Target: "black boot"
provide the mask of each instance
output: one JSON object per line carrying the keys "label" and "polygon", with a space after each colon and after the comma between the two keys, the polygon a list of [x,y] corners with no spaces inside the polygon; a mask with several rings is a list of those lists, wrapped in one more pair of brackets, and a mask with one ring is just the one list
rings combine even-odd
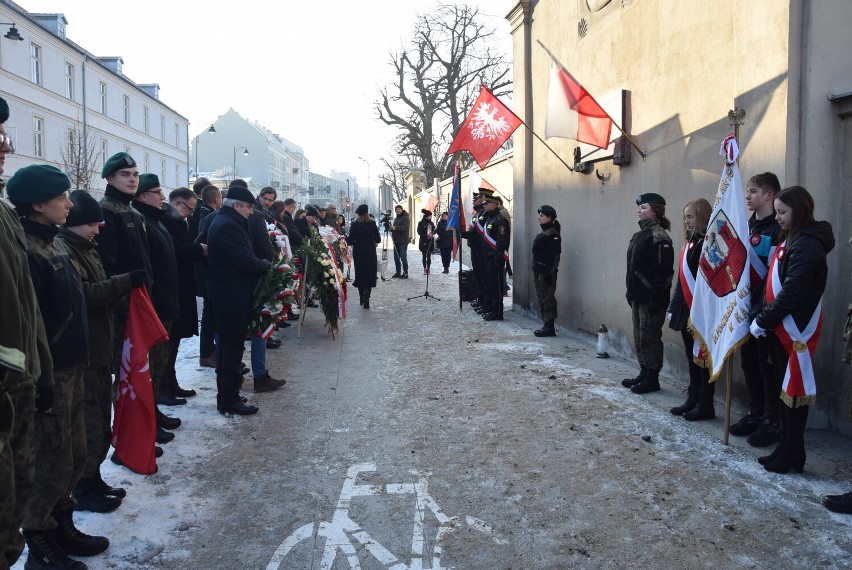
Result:
{"label": "black boot", "polygon": [[548,320],[550,321],[545,321],[543,327],[540,329],[533,332],[536,337],[547,337],[556,336],[556,333],[553,320]]}
{"label": "black boot", "polygon": [[50,570],[55,569],[78,570],[87,570],[88,566],[79,561],[69,558],[60,546],[56,543],[55,529],[47,529],[45,530],[24,530],[23,534],[29,549],[29,555],[24,567],[27,570]]}
{"label": "black boot", "polygon": [[370,309],[370,299],[371,289],[365,289],[365,294],[363,306],[366,309]]}
{"label": "black boot", "polygon": [[364,296],[365,298],[364,290],[363,288],[359,288],[359,304],[362,305],[364,304]]}
{"label": "black boot", "polygon": [[852,514],[852,492],[846,492],[848,493],[837,495],[828,495],[823,500],[823,505],[830,511],[843,514]]}
{"label": "black boot", "polygon": [[714,397],[716,384],[709,382],[709,372],[706,370],[702,370],[702,382],[699,394],[699,399],[694,409],[689,412],[683,414],[683,418],[689,421],[697,421],[715,419]]}
{"label": "black boot", "polygon": [[179,427],[182,423],[180,419],[175,417],[167,416],[161,412],[157,407],[156,409],[156,418],[158,427],[164,429],[173,430]]}
{"label": "black boot", "polygon": [[[804,434],[809,409],[808,405],[786,410],[788,421],[786,436],[786,444],[775,459],[764,464],[764,470],[779,473],[787,473],[791,469],[801,473],[806,459],[804,444]],[[782,408],[787,406],[782,403]]]}
{"label": "black boot", "polygon": [[659,377],[659,371],[651,370],[647,370],[645,378],[639,383],[631,388],[632,393],[643,394],[654,392],[660,390]]}
{"label": "black boot", "polygon": [[66,553],[81,556],[93,556],[101,553],[107,550],[109,546],[109,541],[106,537],[98,536],[91,536],[82,532],[74,526],[72,514],[72,510],[68,509],[54,510],[52,514],[57,523],[57,527],[55,531],[56,544]]}
{"label": "black boot", "polygon": [[116,496],[108,495],[100,491],[96,486],[92,478],[87,478],[81,477],[72,490],[72,496],[76,501],[75,511],[85,511],[101,513],[106,513],[111,512],[118,508],[122,503],[121,499]]}
{"label": "black boot", "polygon": [[788,413],[789,409],[783,402],[779,409],[780,441],[773,451],[769,454],[758,458],[758,462],[762,465],[773,462],[782,454],[787,441],[789,428],[788,426],[789,422]]}
{"label": "black boot", "polygon": [[641,367],[639,374],[633,378],[622,379],[622,385],[627,388],[631,388],[636,385],[637,385],[643,381],[648,372],[645,367]]}
{"label": "black boot", "polygon": [[699,399],[701,384],[701,378],[694,374],[690,374],[690,380],[687,392],[687,397],[684,403],[679,406],[674,407],[670,409],[670,413],[674,415],[682,415],[693,410],[697,404]]}
{"label": "black boot", "polygon": [[104,481],[99,470],[97,470],[95,474],[91,478],[91,483],[95,489],[105,495],[109,495],[121,498],[125,498],[127,494],[125,489],[118,487],[113,487]]}

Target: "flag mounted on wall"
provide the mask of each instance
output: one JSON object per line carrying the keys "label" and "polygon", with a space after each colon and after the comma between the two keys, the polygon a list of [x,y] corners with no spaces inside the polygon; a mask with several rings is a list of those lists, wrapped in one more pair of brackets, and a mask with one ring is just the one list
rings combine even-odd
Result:
{"label": "flag mounted on wall", "polygon": [[467,149],[481,168],[485,168],[488,162],[498,150],[522,123],[519,118],[483,85],[470,113],[459,129],[446,153],[447,155]]}

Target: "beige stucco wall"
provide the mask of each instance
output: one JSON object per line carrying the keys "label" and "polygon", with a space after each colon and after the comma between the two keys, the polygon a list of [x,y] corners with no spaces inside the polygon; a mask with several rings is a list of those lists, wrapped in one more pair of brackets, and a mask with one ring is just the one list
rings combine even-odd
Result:
{"label": "beige stucco wall", "polygon": [[[846,31],[852,19],[852,2],[790,0],[734,1],[632,0],[611,2],[599,12],[590,12],[586,0],[544,0],[513,3],[508,18],[513,25],[515,111],[542,136],[544,132],[550,59],[536,41],[540,39],[591,93],[599,97],[623,89],[630,92],[630,131],[638,146],[648,154],[645,161],[634,151],[632,166],[617,167],[606,161],[594,166],[607,180],[569,172],[544,145],[520,130],[515,136],[515,260],[526,254],[538,229],[533,217],[538,204],[549,203],[557,209],[563,229],[563,255],[557,293],[560,325],[590,331],[606,322],[619,352],[632,354],[630,314],[624,298],[625,253],[629,237],[637,230],[634,199],[640,193],[654,191],[666,196],[676,244],[684,238],[680,223],[683,204],[699,196],[713,201],[721,172],[720,142],[732,129],[726,115],[735,106],[745,109],[746,119],[740,130],[741,172],[745,182],[752,174],[769,170],[777,173],[783,185],[801,184],[814,192],[818,218],[831,220],[840,239],[840,232],[850,233],[836,204],[850,189],[837,186],[842,152],[833,148],[840,139],[840,122],[827,95],[852,90],[852,62],[848,56],[852,39]],[[839,362],[839,329],[847,300],[836,286],[826,295],[826,331],[818,359],[818,374],[824,395],[846,393],[845,407],[835,397],[817,398],[823,416],[811,422],[850,422],[849,397],[849,370]],[[667,372],[677,374],[686,367],[678,334],[665,329]],[[515,310],[536,312],[529,276],[515,270]],[[553,138],[547,141],[569,164],[576,141]],[[836,282],[845,248],[830,255],[829,263]],[[587,21],[588,33],[581,39],[577,32],[579,20]],[[528,36],[523,17],[525,4],[531,19]]]}

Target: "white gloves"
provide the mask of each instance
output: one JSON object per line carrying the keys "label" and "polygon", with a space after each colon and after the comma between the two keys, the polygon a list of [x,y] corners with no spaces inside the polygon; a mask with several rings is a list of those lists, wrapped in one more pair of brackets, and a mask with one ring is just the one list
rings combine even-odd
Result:
{"label": "white gloves", "polygon": [[757,338],[766,336],[766,329],[761,328],[757,323],[755,319],[750,326],[750,332],[753,336]]}

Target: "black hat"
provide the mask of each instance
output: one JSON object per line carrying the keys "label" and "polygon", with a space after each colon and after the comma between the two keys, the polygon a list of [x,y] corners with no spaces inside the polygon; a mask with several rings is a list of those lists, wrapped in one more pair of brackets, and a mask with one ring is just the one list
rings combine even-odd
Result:
{"label": "black hat", "polygon": [[552,219],[556,219],[557,215],[556,210],[552,206],[548,205],[542,205],[538,210],[538,212]]}
{"label": "black hat", "polygon": [[0,96],[0,123],[4,123],[8,120],[9,116],[9,107],[7,102]]}
{"label": "black hat", "polygon": [[119,152],[110,157],[104,165],[101,172],[102,178],[105,178],[118,170],[125,168],[136,167],[137,165],[134,159],[127,152]]}
{"label": "black hat", "polygon": [[84,190],[74,190],[69,196],[73,206],[67,217],[65,224],[66,227],[83,225],[96,222],[103,223],[103,217],[102,212],[97,200]]}
{"label": "black hat", "polygon": [[152,173],[144,173],[139,176],[139,181],[136,193],[134,194],[137,196],[161,186],[157,175]]}
{"label": "black hat", "polygon": [[422,213],[424,217],[432,216],[433,215],[432,211],[431,211],[427,209],[421,209],[421,213]]}
{"label": "black hat", "polygon": [[477,196],[483,198],[488,198],[494,195],[494,190],[489,188],[487,188],[481,187],[483,188],[479,188],[479,192],[478,192]]}
{"label": "black hat", "polygon": [[363,215],[368,213],[368,208],[367,204],[361,204],[356,208],[355,213],[358,215]]}
{"label": "black hat", "polygon": [[312,206],[308,206],[306,209],[306,215],[309,216],[315,217],[319,217],[319,214],[318,209]]}
{"label": "black hat", "polygon": [[252,193],[245,187],[238,185],[233,185],[228,188],[227,195],[227,199],[244,202],[250,204],[254,203],[255,199]]}
{"label": "black hat", "polygon": [[68,176],[57,168],[49,165],[35,164],[18,169],[14,175],[7,181],[6,188],[9,198],[19,203],[34,204],[48,201],[66,192],[71,186]]}
{"label": "black hat", "polygon": [[666,205],[666,201],[661,195],[654,193],[647,193],[639,195],[636,199],[636,204],[639,205],[643,203],[655,204]]}

